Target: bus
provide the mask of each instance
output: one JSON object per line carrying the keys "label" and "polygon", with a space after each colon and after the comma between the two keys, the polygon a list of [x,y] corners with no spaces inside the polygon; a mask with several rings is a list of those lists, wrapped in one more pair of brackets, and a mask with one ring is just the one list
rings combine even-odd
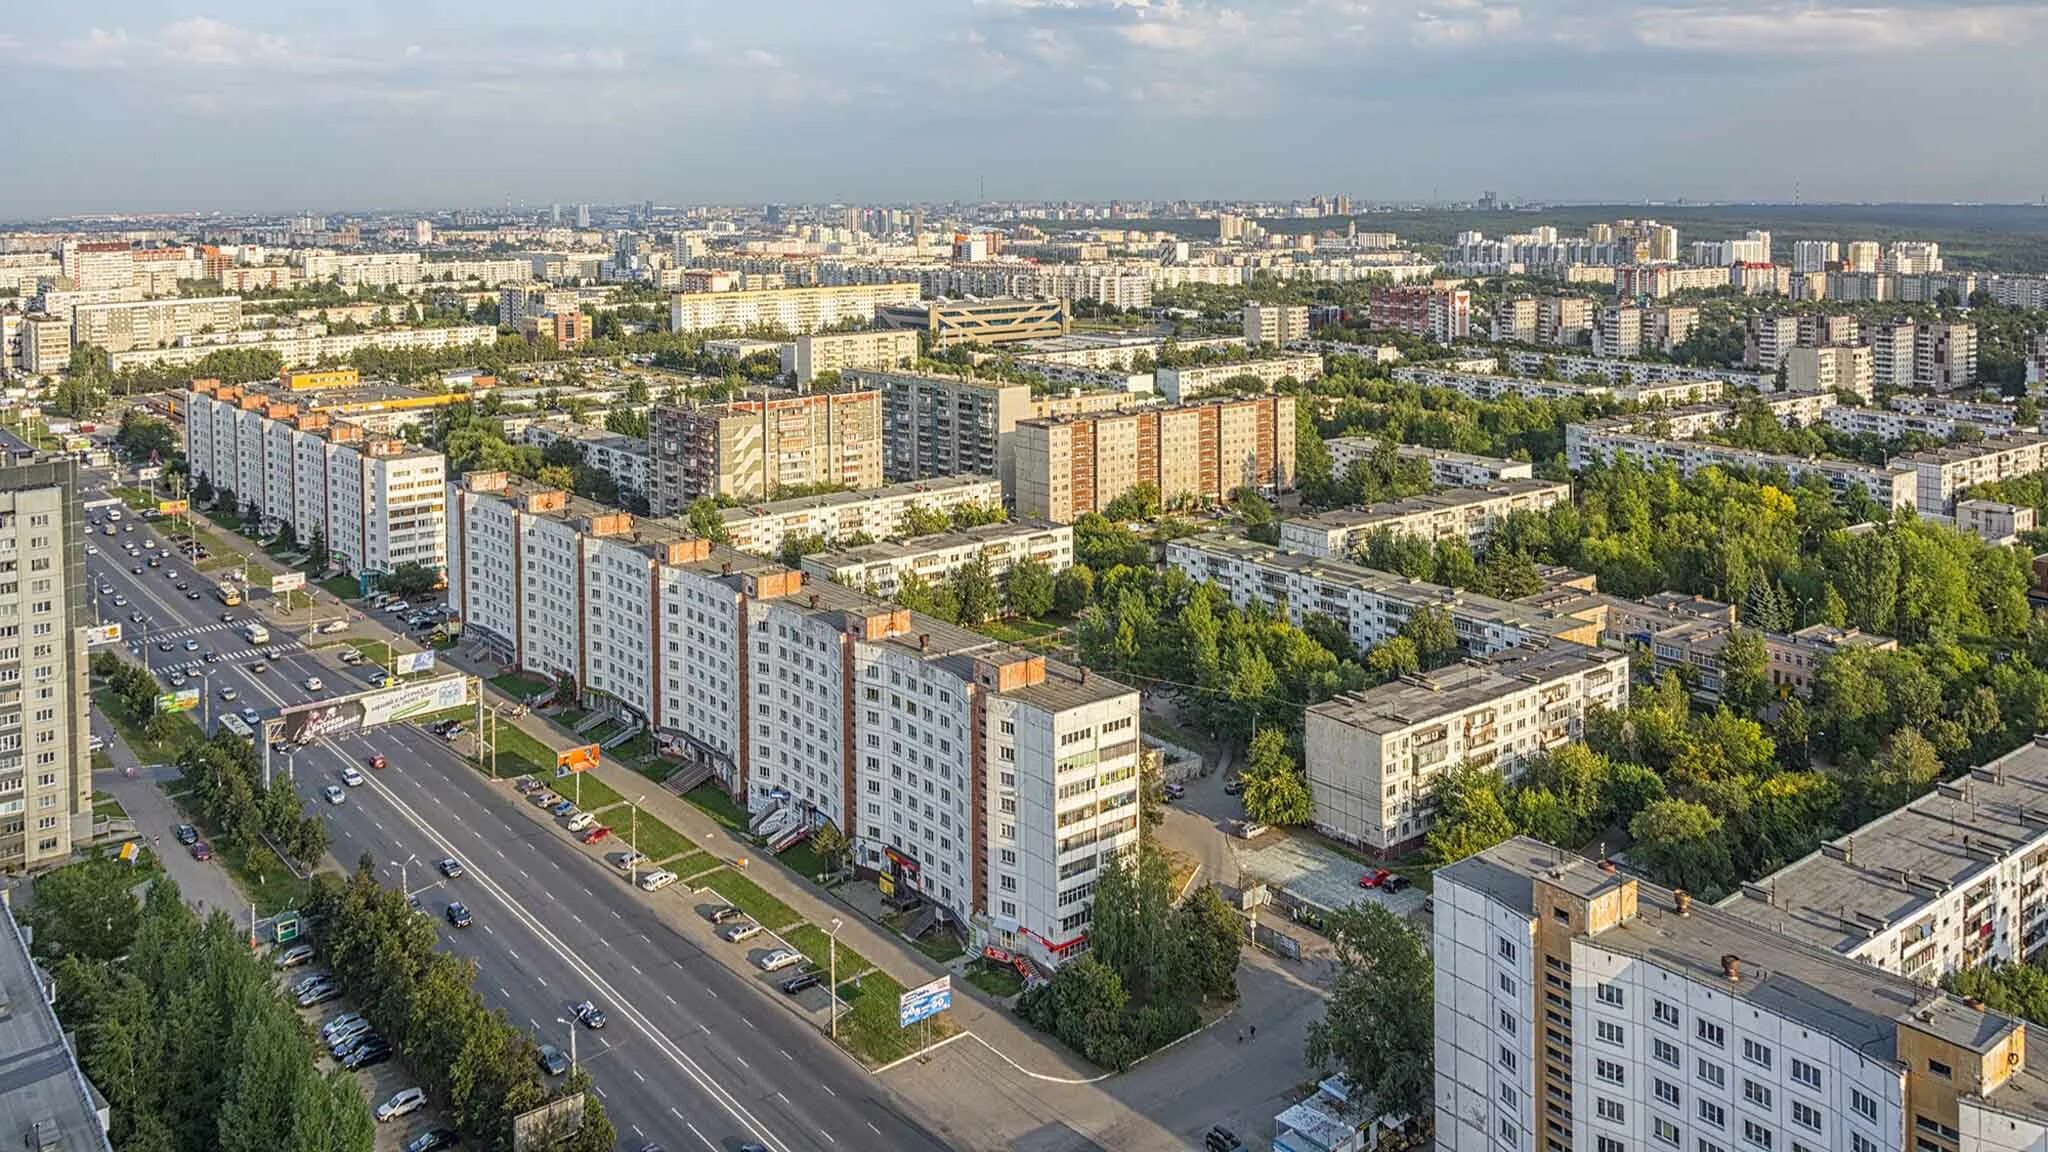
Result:
{"label": "bus", "polygon": [[222,713],[218,726],[241,738],[250,739],[253,735],[253,729],[240,716],[230,713]]}
{"label": "bus", "polygon": [[240,590],[232,584],[223,582],[217,586],[215,594],[222,604],[230,608],[239,606],[242,602],[242,596]]}
{"label": "bus", "polygon": [[267,628],[262,623],[252,622],[244,627],[243,634],[250,644],[263,645],[270,643],[270,635]]}

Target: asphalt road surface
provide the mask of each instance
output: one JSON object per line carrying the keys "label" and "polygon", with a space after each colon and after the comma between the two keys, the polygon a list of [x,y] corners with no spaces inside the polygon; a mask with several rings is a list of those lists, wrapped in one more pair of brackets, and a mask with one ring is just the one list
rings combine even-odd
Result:
{"label": "asphalt road surface", "polygon": [[[647,896],[512,808],[519,801],[508,785],[487,782],[447,743],[410,725],[392,725],[319,743],[273,763],[328,820],[334,857],[346,867],[368,851],[387,885],[406,883],[438,925],[444,948],[476,962],[478,992],[537,1039],[566,1049],[575,1030],[578,1061],[591,1073],[628,1152],[654,1140],[667,1152],[701,1148],[731,1152],[750,1140],[777,1152],[837,1149],[888,1152],[946,1149],[844,1053],[653,915]],[[272,626],[271,645],[281,650],[264,674],[250,671],[262,654],[219,614],[253,618],[248,609],[226,609],[212,594],[212,574],[200,576],[182,556],[135,576],[123,546],[156,533],[129,514],[134,531],[92,538],[100,552],[87,560],[103,620],[124,623],[124,639],[160,673],[203,673],[212,717],[248,706],[267,718],[285,706],[366,689],[369,665],[349,670],[305,649],[292,629]],[[595,1032],[559,1023],[583,999],[595,1000],[610,1015],[609,1027]],[[321,796],[348,764],[363,767],[367,782],[330,805]],[[442,914],[450,900],[460,900],[475,916],[471,928],[453,929]],[[445,881],[434,865],[444,855],[462,861],[466,876]],[[177,591],[165,570],[174,568],[201,598]],[[386,755],[390,768],[372,772],[365,764],[372,752]],[[318,694],[301,686],[315,674],[325,682]]]}

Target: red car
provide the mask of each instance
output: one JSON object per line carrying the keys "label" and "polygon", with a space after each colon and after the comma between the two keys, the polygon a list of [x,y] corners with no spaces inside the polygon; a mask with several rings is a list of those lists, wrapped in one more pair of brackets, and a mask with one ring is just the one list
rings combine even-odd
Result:
{"label": "red car", "polygon": [[598,825],[590,828],[581,834],[581,842],[586,845],[599,843],[604,840],[610,835],[611,831],[607,826]]}
{"label": "red car", "polygon": [[369,757],[367,762],[370,767],[375,770],[383,770],[387,765],[386,757],[382,754],[374,754]]}
{"label": "red car", "polygon": [[1367,872],[1359,878],[1358,883],[1359,887],[1365,889],[1373,889],[1382,887],[1391,875],[1390,871],[1383,869],[1376,869]]}
{"label": "red car", "polygon": [[209,861],[212,857],[212,850],[207,843],[201,841],[193,844],[190,849],[191,856],[198,861]]}

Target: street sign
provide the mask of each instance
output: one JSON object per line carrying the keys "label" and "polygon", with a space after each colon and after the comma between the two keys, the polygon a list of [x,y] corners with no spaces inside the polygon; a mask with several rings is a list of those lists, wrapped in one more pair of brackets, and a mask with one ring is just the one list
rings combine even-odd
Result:
{"label": "street sign", "polygon": [[431,671],[436,665],[436,653],[432,651],[418,651],[420,652],[397,653],[393,659],[395,674],[402,675]]}
{"label": "street sign", "polygon": [[306,575],[301,572],[285,572],[272,575],[269,587],[272,594],[276,595],[284,592],[301,589],[306,585]]}
{"label": "street sign", "polygon": [[161,694],[157,698],[157,712],[175,712],[196,710],[200,703],[200,691],[194,687]]}
{"label": "street sign", "polygon": [[121,640],[121,623],[115,623],[86,627],[83,631],[87,647],[94,647],[117,643]]}
{"label": "street sign", "polygon": [[298,939],[302,931],[301,919],[296,912],[286,912],[278,915],[273,922],[275,943],[282,945],[290,943]]}
{"label": "street sign", "polygon": [[159,501],[158,512],[162,515],[173,515],[187,513],[189,509],[189,501],[184,499]]}
{"label": "street sign", "polygon": [[599,759],[599,748],[595,743],[559,751],[557,759],[557,776],[586,771],[596,766]]}
{"label": "street sign", "polygon": [[899,998],[899,1028],[905,1028],[949,1010],[951,1003],[950,976],[942,976],[927,984],[904,992]]}

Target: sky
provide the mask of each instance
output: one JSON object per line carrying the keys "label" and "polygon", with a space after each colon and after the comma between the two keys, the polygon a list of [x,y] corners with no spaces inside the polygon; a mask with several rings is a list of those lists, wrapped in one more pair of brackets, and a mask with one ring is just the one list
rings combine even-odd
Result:
{"label": "sky", "polygon": [[760,0],[496,0],[488,5],[379,0],[86,0],[55,4],[0,0],[0,97],[14,112],[8,162],[0,167],[0,218],[111,211],[362,211],[528,203],[852,202],[959,199],[1290,198],[1342,193],[1364,200],[1468,200],[1489,189],[1514,200],[2033,200],[2048,193],[2048,3],[2034,0]]}

